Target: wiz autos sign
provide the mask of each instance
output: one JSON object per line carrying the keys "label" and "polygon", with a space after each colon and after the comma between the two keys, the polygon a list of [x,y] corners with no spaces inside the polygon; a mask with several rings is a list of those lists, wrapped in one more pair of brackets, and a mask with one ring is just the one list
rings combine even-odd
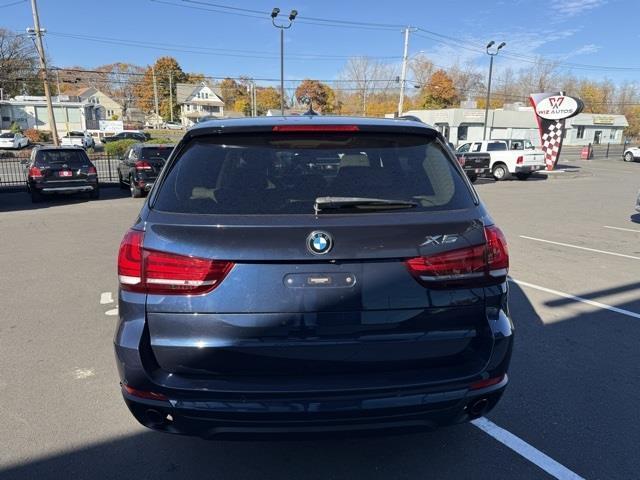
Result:
{"label": "wiz autos sign", "polygon": [[541,139],[542,149],[545,154],[545,162],[548,170],[553,170],[557,163],[561,150],[565,128],[565,120],[580,113],[584,107],[582,101],[576,98],[565,95],[562,91],[557,93],[536,93],[530,95],[530,102],[534,109]]}

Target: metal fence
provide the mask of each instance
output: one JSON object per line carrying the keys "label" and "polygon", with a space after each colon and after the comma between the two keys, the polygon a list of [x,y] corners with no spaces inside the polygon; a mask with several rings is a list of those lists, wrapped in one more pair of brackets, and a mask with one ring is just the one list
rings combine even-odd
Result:
{"label": "metal fence", "polygon": [[[25,187],[26,170],[25,166],[30,158],[30,151],[25,150],[13,152],[0,150],[0,188],[7,190],[13,190]],[[99,180],[101,184],[111,184],[118,183],[118,174],[117,167],[121,159],[102,153],[89,153],[88,156],[95,166],[97,170]]]}

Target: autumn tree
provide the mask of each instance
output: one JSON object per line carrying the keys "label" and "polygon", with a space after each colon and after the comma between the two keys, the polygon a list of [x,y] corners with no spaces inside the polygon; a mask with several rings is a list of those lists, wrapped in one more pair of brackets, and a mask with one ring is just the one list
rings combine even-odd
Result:
{"label": "autumn tree", "polygon": [[330,113],[334,111],[335,107],[335,95],[332,88],[318,80],[304,79],[298,86],[295,91],[295,97],[297,101],[301,103],[310,102],[314,109],[318,110],[323,113]]}
{"label": "autumn tree", "polygon": [[421,94],[421,103],[423,108],[430,109],[438,109],[456,106],[459,101],[459,96],[452,79],[445,71],[440,69],[434,72],[427,83],[423,88]]}
{"label": "autumn tree", "polygon": [[[180,108],[176,101],[176,83],[197,83],[203,81],[205,77],[201,74],[189,74],[184,72],[177,61],[174,57],[165,56],[157,59],[153,67],[147,67],[144,74],[136,85],[134,91],[137,98],[137,106],[146,112],[151,112],[155,110],[154,87],[154,69],[158,93],[159,111],[160,115],[166,120],[170,120],[172,108],[174,118],[179,116],[180,112]],[[172,89],[171,96],[169,89],[171,83]],[[173,105],[171,105],[171,97],[173,97]]]}
{"label": "autumn tree", "polygon": [[399,86],[396,81],[396,67],[367,57],[354,57],[349,59],[340,75],[340,79],[344,82],[344,89],[351,89],[356,93],[356,97],[348,93],[342,95],[345,107],[349,108],[350,100],[357,98],[359,105],[358,111],[349,113],[361,113],[363,116],[369,114],[367,104],[374,92],[380,94],[389,94],[390,90],[395,89]]}
{"label": "autumn tree", "polygon": [[[280,109],[281,105],[280,106],[281,97],[280,93],[276,88],[272,87],[256,87],[256,95],[257,111],[258,115],[262,115],[266,113],[268,109]],[[286,103],[285,106],[286,109]]]}

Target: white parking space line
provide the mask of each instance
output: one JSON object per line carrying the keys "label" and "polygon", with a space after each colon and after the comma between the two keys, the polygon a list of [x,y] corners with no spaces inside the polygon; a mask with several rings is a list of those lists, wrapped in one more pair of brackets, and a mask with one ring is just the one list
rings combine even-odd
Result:
{"label": "white parking space line", "polygon": [[524,287],[527,287],[569,299],[614,312],[634,318],[640,319],[640,313],[638,313],[623,309],[581,297],[573,295],[526,282],[510,278],[510,281]]}
{"label": "white parking space line", "polygon": [[603,226],[603,228],[604,228],[623,231],[640,233],[640,230],[635,229],[631,229],[619,227],[611,226]]}
{"label": "white parking space line", "polygon": [[520,238],[526,239],[539,242],[557,245],[581,250],[604,254],[626,258],[637,260],[640,260],[640,257],[630,255],[607,251],[589,248],[565,243],[552,241],[528,236],[520,235]]}
{"label": "white parking space line", "polygon": [[486,418],[482,417],[472,421],[471,423],[484,432],[523,457],[543,470],[553,477],[559,480],[584,480],[584,478],[559,463],[518,437],[498,426]]}
{"label": "white parking space line", "polygon": [[114,316],[118,315],[118,308],[114,308],[114,309],[107,310],[105,313],[105,315],[110,316]]}
{"label": "white parking space line", "polygon": [[100,304],[106,304],[113,303],[113,301],[112,292],[102,292],[100,298]]}

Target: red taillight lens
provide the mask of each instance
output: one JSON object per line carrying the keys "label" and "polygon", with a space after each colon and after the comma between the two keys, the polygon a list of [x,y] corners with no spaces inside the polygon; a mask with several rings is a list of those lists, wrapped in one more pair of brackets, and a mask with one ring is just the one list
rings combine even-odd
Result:
{"label": "red taillight lens", "polygon": [[134,291],[144,291],[144,286],[142,280],[142,250],[143,232],[133,230],[129,230],[125,235],[120,246],[118,258],[118,274],[120,287],[125,290]]}
{"label": "red taillight lens", "polygon": [[478,283],[493,283],[505,280],[508,270],[509,262],[506,240],[500,229],[494,226],[489,226],[484,228],[486,240],[485,244],[458,249],[438,254],[412,258],[405,262],[410,272],[419,282],[429,286],[447,286],[464,285]]}
{"label": "red taillight lens", "polygon": [[230,262],[192,257],[146,249],[142,247],[144,232],[129,230],[121,243],[118,260],[118,271],[120,287],[124,290],[152,294],[176,295],[183,294],[197,295],[211,291],[223,280],[232,268],[234,264]]}
{"label": "red taillight lens", "polygon": [[516,162],[516,164],[520,165],[524,163],[524,157],[522,156],[518,156]]}
{"label": "red taillight lens", "polygon": [[359,127],[356,125],[276,125],[271,130],[275,132],[352,132],[359,131]]}
{"label": "red taillight lens", "polygon": [[458,156],[457,158],[459,163],[461,167],[465,167],[464,166],[466,162],[464,157],[462,156]]}
{"label": "red taillight lens", "polygon": [[509,257],[506,239],[502,231],[496,226],[485,226],[485,235],[487,239],[487,262],[489,270],[489,274],[494,277],[503,277],[507,275],[509,266]]}
{"label": "red taillight lens", "polygon": [[42,177],[42,173],[40,169],[38,167],[34,166],[31,166],[28,172],[29,177],[34,178],[40,178]]}
{"label": "red taillight lens", "polygon": [[97,174],[97,170],[95,166],[90,166],[88,169],[88,174]]}
{"label": "red taillight lens", "polygon": [[224,279],[233,266],[231,262],[221,261],[191,257],[150,250],[144,251],[144,278],[148,293],[159,294],[201,294],[211,290]]}
{"label": "red taillight lens", "polygon": [[148,170],[152,169],[152,166],[146,161],[140,160],[142,161],[136,161],[135,164],[135,169],[138,170]]}

